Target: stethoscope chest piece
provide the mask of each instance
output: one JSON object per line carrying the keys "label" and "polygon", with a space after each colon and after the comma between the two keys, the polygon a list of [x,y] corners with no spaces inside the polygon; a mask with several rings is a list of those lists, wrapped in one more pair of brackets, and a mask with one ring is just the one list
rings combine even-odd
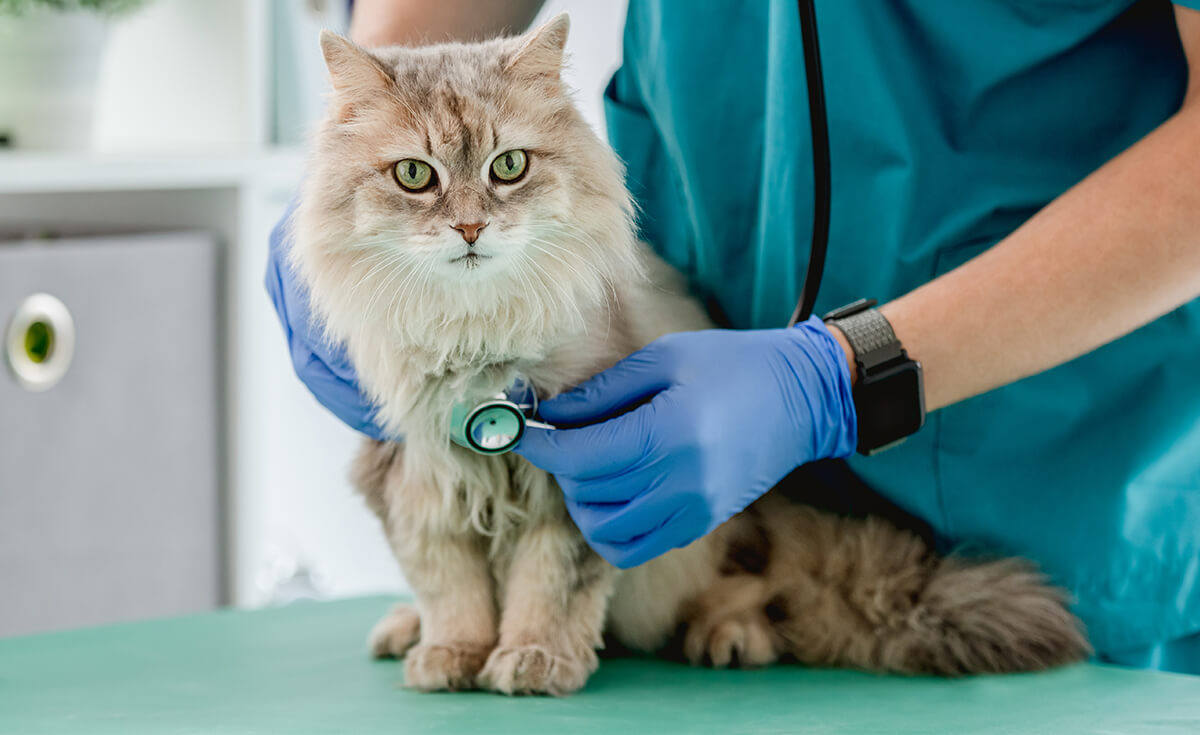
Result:
{"label": "stethoscope chest piece", "polygon": [[501,454],[512,450],[520,440],[525,430],[526,418],[519,408],[502,393],[469,409],[465,404],[455,404],[451,419],[451,438],[458,444],[481,454]]}
{"label": "stethoscope chest piece", "polygon": [[473,406],[461,402],[454,405],[451,417],[451,439],[457,444],[480,454],[495,455],[507,453],[516,447],[525,432],[526,426],[531,425],[547,428],[554,428],[534,420],[537,412],[537,398],[532,386],[521,378],[509,389]]}

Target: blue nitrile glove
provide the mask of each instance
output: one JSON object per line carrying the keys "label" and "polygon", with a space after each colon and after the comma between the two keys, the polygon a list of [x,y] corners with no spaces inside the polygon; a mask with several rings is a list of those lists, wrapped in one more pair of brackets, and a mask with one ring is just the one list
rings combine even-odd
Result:
{"label": "blue nitrile glove", "polygon": [[555,475],[564,492],[570,514],[594,549],[617,567],[632,567],[700,538],[753,502],[798,466],[816,460],[851,455],[857,444],[857,429],[845,351],[816,317],[789,329],[742,331],[713,330],[669,335],[654,342],[573,390],[540,404],[540,416],[556,426],[587,424],[578,428],[528,429],[517,451],[535,465]]}
{"label": "blue nitrile glove", "polygon": [[285,225],[294,208],[292,204],[271,233],[266,276],[266,285],[284,330],[296,374],[318,401],[349,426],[374,438],[385,438],[381,429],[373,420],[375,409],[359,389],[355,370],[348,360],[343,347],[328,344],[311,318],[307,291],[286,262],[288,230]]}

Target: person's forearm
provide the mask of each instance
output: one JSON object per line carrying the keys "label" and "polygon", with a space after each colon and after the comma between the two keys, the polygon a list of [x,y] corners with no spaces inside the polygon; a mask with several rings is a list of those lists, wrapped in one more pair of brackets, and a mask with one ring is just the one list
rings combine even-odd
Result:
{"label": "person's forearm", "polygon": [[1120,337],[1200,295],[1200,93],[1195,75],[1184,108],[1159,128],[1050,204],[1007,238],[968,263],[881,307],[910,356],[923,363],[927,407],[931,411],[1064,363]]}
{"label": "person's forearm", "polygon": [[520,32],[528,26],[542,6],[544,0],[356,0],[350,28],[350,38],[367,48],[399,44],[418,45],[458,41],[481,40],[503,34]]}

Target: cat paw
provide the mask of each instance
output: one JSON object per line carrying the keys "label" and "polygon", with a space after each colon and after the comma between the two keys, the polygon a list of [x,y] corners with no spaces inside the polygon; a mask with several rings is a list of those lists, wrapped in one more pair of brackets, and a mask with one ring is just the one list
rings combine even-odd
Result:
{"label": "cat paw", "polygon": [[481,646],[468,644],[419,644],[407,652],[404,679],[405,686],[422,691],[435,691],[444,690],[455,691],[475,688],[477,675],[487,659],[489,648]]}
{"label": "cat paw", "polygon": [[693,623],[687,632],[684,644],[684,652],[689,661],[695,665],[709,664],[715,668],[739,667],[746,668],[761,667],[773,663],[778,657],[768,629],[764,622],[731,618],[710,625]]}
{"label": "cat paw", "polygon": [[392,608],[373,628],[368,637],[368,644],[374,658],[392,657],[401,659],[419,639],[420,629],[420,619],[417,610],[410,605],[402,603]]}
{"label": "cat paw", "polygon": [[503,646],[493,650],[477,682],[483,688],[509,695],[528,694],[545,694],[561,696],[577,691],[584,686],[590,674],[595,668],[596,662],[581,661],[554,653],[548,646],[536,645]]}

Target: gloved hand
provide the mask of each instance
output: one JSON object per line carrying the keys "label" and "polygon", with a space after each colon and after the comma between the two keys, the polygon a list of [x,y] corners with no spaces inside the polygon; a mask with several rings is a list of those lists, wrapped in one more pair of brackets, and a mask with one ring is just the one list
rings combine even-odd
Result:
{"label": "gloved hand", "polygon": [[572,518],[595,550],[617,567],[632,567],[700,538],[753,502],[798,466],[819,459],[844,457],[856,450],[857,430],[849,370],[843,349],[816,316],[792,328],[749,331],[714,330],[667,335],[575,389],[540,404],[540,417],[555,425],[585,425],[578,428],[528,429],[516,451],[559,480]]}
{"label": "gloved hand", "polygon": [[349,426],[374,438],[385,438],[381,428],[373,420],[375,410],[358,386],[356,373],[346,356],[344,348],[328,344],[311,318],[307,291],[286,262],[287,232],[285,225],[295,208],[293,204],[271,233],[266,277],[266,285],[284,330],[296,374],[318,401]]}

